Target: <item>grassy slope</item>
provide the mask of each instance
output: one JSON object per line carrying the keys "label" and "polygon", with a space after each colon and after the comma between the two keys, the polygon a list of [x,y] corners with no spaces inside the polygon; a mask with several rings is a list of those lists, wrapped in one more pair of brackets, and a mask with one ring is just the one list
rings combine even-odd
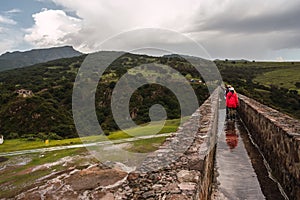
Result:
{"label": "grassy slope", "polygon": [[[128,129],[125,131],[131,134],[129,135],[122,131],[116,131],[112,133],[107,137],[110,139],[117,139],[126,138],[134,136],[139,136],[152,135],[155,130],[160,127],[159,122],[155,122],[150,126],[145,126],[149,124],[144,124],[138,127],[130,129]],[[178,119],[175,119],[171,120],[167,120],[164,126],[158,133],[158,134],[163,133],[175,132],[180,124],[180,120]],[[185,120],[185,119],[186,118],[182,119]]]}
{"label": "grassy slope", "polygon": [[264,61],[252,62],[248,62],[246,63],[241,61],[237,61],[233,64],[233,63],[229,61],[228,62],[220,61],[222,62],[218,61],[221,63],[223,62],[224,64],[229,65],[235,65],[233,66],[240,67],[251,66],[253,68],[275,68],[283,68],[291,66],[291,67],[300,66],[300,62],[272,62]]}
{"label": "grassy slope", "polygon": [[133,152],[142,153],[152,152],[156,150],[157,150],[158,147],[165,141],[166,137],[159,137],[157,138],[153,138],[142,140],[134,141],[132,146],[126,150]]}
{"label": "grassy slope", "polygon": [[[5,140],[4,144],[0,145],[0,152],[6,152],[22,150],[29,149],[42,148],[54,146],[68,145],[75,144],[79,144],[83,142],[81,141],[88,142],[96,142],[103,141],[107,138],[106,137],[102,135],[97,135],[99,136],[91,136],[80,138],[76,138],[60,140],[51,140],[47,146],[44,141],[28,141],[20,139],[6,140]],[[156,130],[158,126],[159,127],[158,123],[155,123],[151,126],[144,127],[148,124],[135,128],[130,129],[126,130],[129,131],[131,135],[127,135],[125,132],[121,131],[112,132],[108,137],[108,139],[113,140],[131,137],[135,136],[150,135],[152,134],[153,130]],[[173,120],[167,120],[163,128],[159,133],[163,133],[174,132],[176,131],[180,123],[180,119],[175,119]]]}
{"label": "grassy slope", "polygon": [[300,82],[300,66],[294,66],[296,67],[291,67],[283,69],[278,69],[273,71],[267,72],[261,75],[257,76],[254,80],[254,81],[267,86],[271,85],[275,85],[279,87],[285,87],[283,88],[298,90],[299,94],[300,93],[300,89],[298,88],[296,88],[295,84],[296,82]]}

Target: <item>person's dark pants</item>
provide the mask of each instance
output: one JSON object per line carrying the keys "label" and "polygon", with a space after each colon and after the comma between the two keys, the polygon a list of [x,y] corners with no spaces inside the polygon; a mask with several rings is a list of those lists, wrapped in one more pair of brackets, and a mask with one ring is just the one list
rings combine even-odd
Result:
{"label": "person's dark pants", "polygon": [[229,119],[234,120],[236,117],[236,108],[228,108],[229,112]]}
{"label": "person's dark pants", "polygon": [[229,109],[226,105],[226,119],[229,119]]}

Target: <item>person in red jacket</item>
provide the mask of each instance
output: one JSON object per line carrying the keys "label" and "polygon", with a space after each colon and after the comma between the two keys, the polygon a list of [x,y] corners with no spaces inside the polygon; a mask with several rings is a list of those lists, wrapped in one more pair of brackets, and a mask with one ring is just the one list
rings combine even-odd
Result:
{"label": "person in red jacket", "polygon": [[235,119],[236,115],[236,109],[239,105],[238,97],[236,92],[235,91],[233,87],[231,87],[230,86],[229,91],[226,96],[226,106],[228,107],[229,111],[230,120],[231,119]]}
{"label": "person in red jacket", "polygon": [[[225,101],[226,99],[226,97],[229,91],[229,88],[232,86],[230,85],[225,84],[225,88],[224,95]],[[226,119],[229,119],[229,110],[226,104]]]}

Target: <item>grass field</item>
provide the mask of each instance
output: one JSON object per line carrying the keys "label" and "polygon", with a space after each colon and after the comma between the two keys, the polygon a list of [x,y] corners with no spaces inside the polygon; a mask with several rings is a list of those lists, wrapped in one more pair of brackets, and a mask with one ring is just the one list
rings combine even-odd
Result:
{"label": "grass field", "polygon": [[[129,138],[127,137],[140,136],[151,135],[161,127],[160,122],[155,122],[150,125],[152,126],[145,126],[149,124],[145,124],[138,127],[125,130],[131,135],[126,134],[124,131],[117,131],[112,133],[107,137],[112,140],[116,139]],[[175,132],[180,124],[180,120],[178,119],[174,119],[172,120],[167,120],[163,127],[157,134],[173,132]],[[183,119],[183,120],[184,121],[186,118]]]}
{"label": "grass field", "polygon": [[140,153],[145,153],[152,152],[158,149],[159,146],[165,141],[166,137],[159,137],[157,138],[153,138],[141,140],[134,141],[132,146],[126,150],[133,152]]}
{"label": "grass field", "polygon": [[300,82],[300,67],[289,67],[291,68],[279,69],[273,71],[267,72],[261,75],[257,76],[254,80],[254,82],[257,82],[266,86],[275,85],[279,87],[283,87],[284,88],[298,90],[299,94],[300,93],[300,89],[295,86],[296,81],[297,82]]}
{"label": "grass field", "polygon": [[[130,136],[123,131],[119,131],[111,132],[109,136],[107,137],[103,135],[89,136],[80,138],[76,138],[60,140],[53,140],[49,141],[49,144],[45,144],[45,142],[41,140],[35,141],[27,141],[22,139],[18,139],[6,140],[0,147],[0,152],[7,152],[23,150],[41,148],[57,146],[61,146],[68,145],[85,143],[98,142],[108,140],[106,139],[114,140],[132,137],[150,135],[160,127],[160,122],[154,122],[149,126],[145,126],[149,124],[145,124],[136,128],[127,129],[126,132],[130,132]],[[180,119],[174,119],[172,120],[167,120],[162,129],[157,134],[164,133],[175,132],[180,124]],[[187,119],[188,118],[183,118],[183,121]]]}
{"label": "grass field", "polygon": [[45,144],[45,142],[41,140],[31,141],[27,141],[23,139],[19,139],[5,140],[5,142],[1,145],[0,146],[0,152],[7,152],[23,150],[34,149],[39,148],[43,148],[57,146],[62,146],[67,145],[78,144],[82,143],[82,141],[88,142],[92,142],[103,141],[106,137],[101,135],[102,136],[92,136],[81,138],[76,138],[60,140],[52,140],[48,143],[50,144]]}
{"label": "grass field", "polygon": [[[226,62],[223,64],[230,65],[237,67],[246,67],[248,66],[254,68],[283,68],[294,67],[298,67],[300,66],[300,62],[270,62],[266,61],[250,62],[245,63],[245,61],[235,61],[234,65],[231,60],[227,62]],[[221,61],[221,63],[223,62],[225,61]],[[219,60],[218,62],[220,62]]]}

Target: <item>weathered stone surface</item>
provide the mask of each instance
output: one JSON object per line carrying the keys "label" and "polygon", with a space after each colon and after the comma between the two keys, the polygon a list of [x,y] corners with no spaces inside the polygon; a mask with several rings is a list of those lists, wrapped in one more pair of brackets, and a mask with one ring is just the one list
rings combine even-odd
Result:
{"label": "weathered stone surface", "polygon": [[115,199],[113,194],[112,193],[108,193],[106,194],[104,195],[106,196],[101,197],[101,200],[114,200]]}
{"label": "weathered stone surface", "polygon": [[156,184],[152,186],[152,189],[156,190],[160,190],[163,186],[162,184]]}
{"label": "weathered stone surface", "polygon": [[182,194],[172,194],[168,196],[167,195],[166,200],[188,200],[192,198],[188,198],[186,195]]}
{"label": "weathered stone surface", "polygon": [[178,185],[181,190],[195,190],[196,184],[191,182],[184,182],[182,183],[181,183]]}
{"label": "weathered stone surface", "polygon": [[97,191],[92,194],[92,198],[96,199],[100,199],[104,197],[106,194],[106,192],[101,191]]}
{"label": "weathered stone surface", "polygon": [[[22,193],[14,199],[85,199],[89,198],[94,199],[104,199],[111,200],[115,199],[113,193],[104,191],[101,191],[101,188],[112,185],[116,184],[118,186],[118,182],[124,179],[127,175],[127,173],[119,170],[113,169],[103,168],[102,166],[94,165],[81,170],[77,170],[69,171],[65,173],[60,175],[55,178],[48,181],[42,185]],[[119,187],[122,183],[121,181]]]}
{"label": "weathered stone surface", "polygon": [[113,169],[107,169],[103,170],[96,167],[95,166],[94,168],[83,170],[78,173],[76,173],[65,180],[65,183],[71,186],[75,191],[84,190],[88,190],[93,189],[100,186],[104,186],[111,185],[124,178],[127,174],[128,173],[120,171]]}
{"label": "weathered stone surface", "polygon": [[40,194],[37,192],[31,192],[33,193],[25,194],[20,196],[20,199],[25,199],[36,200],[40,199]]}
{"label": "weathered stone surface", "polygon": [[143,193],[143,195],[142,195],[144,199],[149,199],[147,198],[154,197],[155,196],[155,192],[154,191],[151,191]]}
{"label": "weathered stone surface", "polygon": [[195,171],[182,170],[177,173],[177,177],[180,183],[181,182],[192,182],[197,183],[197,182],[199,178],[199,171],[198,173]]}
{"label": "weathered stone surface", "polygon": [[138,179],[140,174],[138,173],[133,172],[129,173],[129,174],[127,178],[129,181],[133,181],[137,179],[137,177]]}

